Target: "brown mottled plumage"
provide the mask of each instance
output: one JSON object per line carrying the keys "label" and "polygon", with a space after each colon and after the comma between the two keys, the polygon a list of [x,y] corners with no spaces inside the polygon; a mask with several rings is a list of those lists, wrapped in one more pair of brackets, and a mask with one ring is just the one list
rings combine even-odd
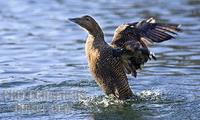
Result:
{"label": "brown mottled plumage", "polygon": [[154,42],[161,42],[173,38],[172,34],[176,34],[176,32],[180,30],[176,24],[167,24],[155,23],[155,20],[152,18],[138,22],[125,24],[121,25],[116,29],[111,45],[107,44],[104,39],[104,35],[102,30],[95,20],[89,16],[82,16],[84,17],[68,19],[78,24],[85,29],[88,33],[88,37],[86,43],[85,49],[87,57],[89,68],[96,82],[102,89],[107,95],[113,95],[119,99],[125,99],[132,98],[133,94],[129,86],[128,81],[126,74],[131,74],[136,77],[136,70],[141,68],[141,64],[142,65],[152,58],[155,59],[155,57],[148,49],[148,45]]}

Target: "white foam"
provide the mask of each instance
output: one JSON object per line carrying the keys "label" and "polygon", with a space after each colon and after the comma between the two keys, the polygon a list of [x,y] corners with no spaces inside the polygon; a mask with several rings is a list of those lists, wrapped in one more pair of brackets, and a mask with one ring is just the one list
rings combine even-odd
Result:
{"label": "white foam", "polygon": [[150,90],[145,90],[137,94],[141,99],[146,100],[160,100],[161,98],[161,92],[158,90],[152,90],[154,91]]}

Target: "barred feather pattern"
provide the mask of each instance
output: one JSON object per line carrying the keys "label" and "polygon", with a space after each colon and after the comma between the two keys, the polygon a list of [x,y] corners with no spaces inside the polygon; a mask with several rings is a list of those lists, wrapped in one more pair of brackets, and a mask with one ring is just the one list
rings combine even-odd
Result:
{"label": "barred feather pattern", "polygon": [[106,95],[113,95],[118,99],[127,99],[132,97],[134,95],[133,94],[129,86],[128,80],[125,72],[122,65],[123,65],[120,57],[113,57],[113,48],[107,44],[106,43],[102,43],[97,46],[95,46],[99,48],[95,48],[92,44],[94,44],[94,41],[93,43],[92,38],[87,38],[90,40],[87,40],[86,45],[86,51],[88,62],[89,67],[93,77],[98,85],[99,85]]}

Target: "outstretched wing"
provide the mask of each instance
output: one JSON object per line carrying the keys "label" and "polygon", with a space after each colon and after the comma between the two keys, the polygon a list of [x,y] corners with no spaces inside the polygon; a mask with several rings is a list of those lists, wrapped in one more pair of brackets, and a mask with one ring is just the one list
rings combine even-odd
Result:
{"label": "outstretched wing", "polygon": [[151,58],[156,59],[154,55],[149,51],[148,46],[154,43],[155,42],[157,43],[165,41],[174,38],[173,34],[174,35],[176,35],[178,31],[181,31],[180,26],[181,25],[176,24],[156,23],[155,19],[151,18],[150,19],[144,20],[137,22],[120,25],[116,30],[112,41],[111,44],[116,50],[115,54],[120,54],[120,56],[123,62],[124,70],[125,70],[127,74],[131,74],[136,77],[137,73],[136,71],[137,69],[141,69],[141,66],[145,63]]}
{"label": "outstretched wing", "polygon": [[178,31],[181,31],[180,26],[179,24],[170,24],[160,23],[156,23],[155,19],[151,18],[150,19],[141,21],[136,23],[129,23],[128,25],[134,28],[135,28],[135,32],[136,32],[147,41],[152,43],[153,42],[159,42],[157,43],[162,42],[168,40],[175,37],[172,35],[174,34],[176,35]]}

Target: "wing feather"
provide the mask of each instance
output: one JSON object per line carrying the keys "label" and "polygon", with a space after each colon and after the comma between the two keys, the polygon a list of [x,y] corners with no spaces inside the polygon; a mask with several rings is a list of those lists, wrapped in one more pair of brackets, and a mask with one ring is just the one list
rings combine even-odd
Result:
{"label": "wing feather", "polygon": [[112,41],[111,44],[114,48],[119,48],[123,50],[123,54],[121,54],[121,58],[123,62],[123,67],[127,74],[131,74],[136,77],[137,75],[137,70],[141,68],[141,66],[147,62],[150,58],[156,59],[154,55],[149,51],[148,46],[152,45],[154,42],[158,43],[175,38],[174,35],[177,35],[177,32],[181,32],[180,25],[176,24],[161,23],[157,23],[155,19],[154,18],[150,18],[150,19],[139,21],[141,22],[136,22],[120,25],[116,30]]}

